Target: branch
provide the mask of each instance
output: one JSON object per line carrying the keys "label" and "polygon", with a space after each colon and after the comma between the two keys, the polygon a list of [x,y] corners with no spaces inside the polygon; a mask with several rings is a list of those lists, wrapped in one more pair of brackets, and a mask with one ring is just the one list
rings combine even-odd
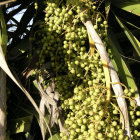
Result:
{"label": "branch", "polygon": [[0,2],[0,6],[3,5],[5,5],[12,2],[15,2],[17,0],[6,0],[8,1]]}
{"label": "branch", "polygon": [[[88,32],[95,43],[96,48],[97,48],[100,55],[101,59],[105,60],[108,64],[111,78],[111,82],[113,83],[118,82],[116,83],[120,83],[120,81],[116,71],[115,70],[113,65],[106,51],[103,43],[99,36],[95,30],[93,26],[91,21],[89,20],[84,23],[84,24],[86,27]],[[124,96],[123,90],[121,85],[119,84],[112,84],[112,87],[116,96],[117,96],[117,102],[120,109],[123,115],[124,119],[124,123],[126,134],[131,139],[130,129],[129,118],[128,114],[127,105],[125,100],[126,99],[120,96]]]}

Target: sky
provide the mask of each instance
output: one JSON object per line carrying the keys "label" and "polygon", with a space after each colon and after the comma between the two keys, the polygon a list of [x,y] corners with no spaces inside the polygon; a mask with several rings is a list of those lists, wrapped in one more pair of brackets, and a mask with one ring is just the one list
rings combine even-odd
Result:
{"label": "sky", "polygon": [[[19,22],[21,19],[23,15],[26,10],[27,9],[23,9],[23,10],[19,12],[19,13],[14,16],[15,19]],[[9,31],[15,31],[17,27],[16,26],[14,27],[9,28]],[[9,20],[8,24],[13,24],[16,25],[14,24],[16,23],[11,20]],[[11,8],[7,10],[7,13],[11,12],[13,9],[14,8]],[[18,8],[20,5],[16,6],[15,5],[14,9]],[[32,25],[32,19],[29,24],[30,25]],[[31,27],[27,28],[30,29],[30,28]]]}
{"label": "sky", "polygon": [[[22,10],[12,18],[16,19],[19,23],[23,15],[26,10],[27,9],[24,9]],[[8,24],[12,24],[16,26],[13,26],[8,29],[8,31],[13,32],[17,29],[16,24],[14,21],[10,20],[9,19]],[[17,5],[19,6],[15,6],[14,8],[10,8],[5,12],[8,13],[12,11],[12,10],[16,9],[21,5]],[[31,20],[29,24],[30,25],[32,25],[33,20]],[[10,44],[12,40],[13,39],[9,40],[8,44]],[[21,36],[21,38],[24,37],[25,33]],[[26,28],[29,30],[30,30],[31,27]]]}

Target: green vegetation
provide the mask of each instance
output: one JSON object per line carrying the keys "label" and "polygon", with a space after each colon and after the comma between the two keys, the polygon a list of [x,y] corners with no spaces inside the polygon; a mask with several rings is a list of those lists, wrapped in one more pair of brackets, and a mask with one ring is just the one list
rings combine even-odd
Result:
{"label": "green vegetation", "polygon": [[[139,70],[135,67],[140,65],[140,38],[137,37],[140,28],[139,24],[140,20],[133,20],[139,18],[140,13],[137,8],[140,4],[137,0],[131,1],[123,0],[119,1],[115,0],[100,1],[96,0],[51,0],[37,1],[29,0],[24,2],[17,0],[16,2],[10,3],[6,6],[2,4],[0,15],[0,29],[1,33],[0,40],[0,44],[6,56],[6,60],[0,57],[1,62],[0,67],[8,74],[6,90],[7,100],[7,131],[6,129],[7,140],[41,139],[58,140],[123,140],[136,140],[140,139],[140,103],[139,94],[140,84],[139,86],[140,79]],[[98,42],[98,38],[96,33],[94,37],[91,35],[87,26],[87,21],[90,21],[102,42]],[[14,18],[15,15],[24,8],[26,9],[19,23]],[[112,80],[111,70],[115,68],[120,80]],[[104,51],[99,51],[98,45],[105,47]],[[16,28],[13,32],[9,30],[9,27],[14,27],[16,23]],[[12,75],[6,66],[6,62],[12,72],[16,79]],[[30,28],[29,23],[32,18],[34,20]],[[7,10],[13,7],[17,7],[9,12]],[[8,37],[8,46],[4,45]],[[114,67],[110,67],[110,59]],[[20,89],[12,82],[14,81],[20,88]],[[119,86],[116,88],[111,88],[115,85]],[[3,56],[2,52],[0,52],[0,56]],[[104,60],[104,55],[108,59]],[[0,98],[3,93],[0,92]],[[5,23],[7,28],[6,34]],[[9,23],[10,19],[13,22]],[[136,9],[133,10],[134,5]],[[132,71],[134,76],[131,75]]]}

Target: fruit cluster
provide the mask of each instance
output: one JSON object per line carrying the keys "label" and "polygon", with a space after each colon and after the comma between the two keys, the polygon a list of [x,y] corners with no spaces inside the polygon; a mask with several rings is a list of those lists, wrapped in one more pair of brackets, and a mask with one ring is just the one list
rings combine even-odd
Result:
{"label": "fruit cluster", "polygon": [[[34,43],[37,48],[34,49],[39,57],[39,60],[36,64],[37,68],[42,67],[47,61],[51,61],[51,69],[55,72],[55,77],[51,78],[54,80],[56,88],[60,95],[61,106],[64,111],[65,115],[65,127],[66,131],[60,133],[61,139],[66,140],[69,138],[69,140],[123,140],[123,139],[127,140],[129,138],[125,134],[124,129],[120,121],[121,112],[117,104],[116,99],[112,90],[108,98],[108,90],[106,84],[105,74],[103,69],[103,65],[98,52],[94,45],[91,51],[90,41],[88,39],[88,34],[82,22],[84,22],[87,18],[91,18],[93,22],[95,28],[102,39],[106,47],[107,45],[107,28],[108,26],[104,16],[98,11],[96,11],[96,2],[91,0],[84,1],[81,0],[77,5],[73,5],[74,2],[69,2],[68,5],[65,1],[53,0],[48,0],[45,3],[46,6],[45,11],[45,17],[44,22],[40,24],[39,30],[35,33],[34,38]],[[136,93],[133,89],[125,89],[124,92],[126,95],[126,99],[128,100],[130,117],[131,121],[131,128],[132,138],[136,140],[140,138],[140,130],[138,126],[140,122],[140,111],[139,107],[135,108],[135,104],[131,97]]]}

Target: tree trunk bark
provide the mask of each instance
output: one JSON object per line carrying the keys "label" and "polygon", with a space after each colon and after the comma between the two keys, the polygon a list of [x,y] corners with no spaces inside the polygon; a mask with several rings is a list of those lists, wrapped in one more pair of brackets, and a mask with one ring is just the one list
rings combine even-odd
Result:
{"label": "tree trunk bark", "polygon": [[4,71],[0,68],[0,140],[6,140],[6,75]]}

